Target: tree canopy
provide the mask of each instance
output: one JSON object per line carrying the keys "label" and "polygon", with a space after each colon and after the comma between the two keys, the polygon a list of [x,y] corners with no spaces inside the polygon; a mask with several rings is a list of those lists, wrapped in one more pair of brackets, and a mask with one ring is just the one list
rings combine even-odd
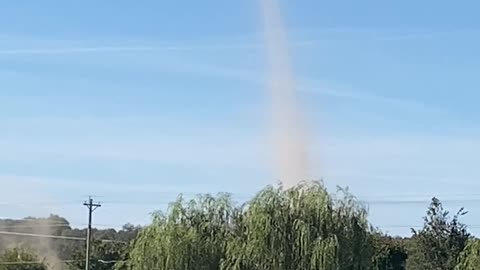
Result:
{"label": "tree canopy", "polygon": [[32,252],[22,249],[18,248],[14,248],[5,251],[0,258],[0,270],[47,270],[47,264]]}
{"label": "tree canopy", "polygon": [[129,259],[131,269],[200,269],[216,269],[231,270],[256,269],[260,270],[319,269],[370,269],[372,265],[371,257],[373,253],[370,234],[370,228],[366,218],[366,210],[349,194],[345,192],[335,198],[329,195],[321,183],[303,184],[287,190],[279,188],[268,187],[256,195],[252,200],[242,207],[234,206],[229,195],[223,194],[216,197],[206,195],[187,202],[180,198],[172,204],[166,214],[160,212],[156,213],[153,224],[143,231],[134,243]]}
{"label": "tree canopy", "polygon": [[462,208],[452,217],[449,216],[449,212],[443,208],[443,206],[439,199],[433,198],[431,203],[427,210],[427,214],[424,218],[424,227],[419,231],[413,230],[413,235],[411,241],[411,255],[408,261],[408,269],[417,270],[453,270],[457,264],[460,253],[462,252],[470,239],[470,235],[467,231],[467,227],[459,221],[459,217],[468,213]]}
{"label": "tree canopy", "polygon": [[479,268],[480,264],[480,240],[470,240],[464,250],[461,254],[458,260],[458,263],[455,269],[456,270],[475,270]]}
{"label": "tree canopy", "polygon": [[181,197],[171,205],[166,213],[156,212],[152,225],[142,231],[132,245],[126,260],[123,264],[124,269],[184,269],[201,270],[205,269],[232,270],[293,270],[297,269],[320,270],[446,270],[474,269],[478,260],[478,242],[472,241],[466,226],[458,220],[467,212],[461,209],[451,217],[437,198],[433,198],[424,218],[424,226],[420,231],[413,230],[412,238],[401,238],[388,236],[372,228],[368,222],[366,209],[348,191],[340,190],[334,194],[329,194],[320,182],[299,185],[286,190],[269,186],[260,192],[243,206],[236,206],[226,193],[218,196],[204,195],[187,202]]}
{"label": "tree canopy", "polygon": [[[236,204],[229,194],[221,193],[216,196],[206,194],[187,201],[181,195],[164,212],[158,211],[154,213],[151,225],[142,228],[127,224],[119,230],[109,229],[101,230],[93,229],[94,239],[91,257],[91,270],[177,270],[344,270],[477,270],[480,262],[480,241],[471,236],[460,219],[467,212],[462,209],[451,215],[437,198],[433,198],[427,209],[423,227],[419,230],[412,230],[412,236],[405,238],[389,236],[372,227],[368,221],[366,208],[346,190],[339,189],[336,193],[328,193],[321,182],[304,183],[288,189],[268,186],[243,205]],[[45,248],[53,252],[57,263],[67,259],[67,264],[49,270],[84,270],[85,242],[54,239],[46,244],[33,238],[5,235],[0,240],[0,270],[44,270],[51,266]],[[54,235],[84,237],[86,230],[72,229],[66,220],[56,215],[46,219],[0,220],[0,224],[5,226],[5,230],[28,233],[51,224],[55,225],[49,233]]]}

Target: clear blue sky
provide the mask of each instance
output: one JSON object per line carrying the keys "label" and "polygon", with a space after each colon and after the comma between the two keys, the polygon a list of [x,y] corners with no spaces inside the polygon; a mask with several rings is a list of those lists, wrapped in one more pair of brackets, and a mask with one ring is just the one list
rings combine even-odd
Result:
{"label": "clear blue sky", "polygon": [[[275,182],[269,169],[266,143],[268,101],[264,87],[265,69],[260,7],[256,0],[156,1],[40,1],[4,1],[0,7],[0,180],[5,183],[0,192],[0,216],[11,217],[57,213],[80,225],[85,222],[86,211],[80,202],[90,193],[105,204],[94,217],[97,224],[120,226],[124,222],[148,223],[150,211],[162,208],[179,193],[230,191],[240,202],[267,184]],[[340,1],[297,0],[282,2],[302,107],[307,117],[313,142],[311,148],[317,178],[323,178],[332,191],[336,185],[347,186],[361,198],[370,201],[371,222],[385,230],[397,234],[407,234],[410,226],[420,225],[427,202],[414,203],[438,194],[454,210],[463,204],[470,212],[465,221],[474,226],[480,226],[478,153],[480,149],[478,120],[480,41],[479,3],[475,1],[449,2],[427,1]]]}

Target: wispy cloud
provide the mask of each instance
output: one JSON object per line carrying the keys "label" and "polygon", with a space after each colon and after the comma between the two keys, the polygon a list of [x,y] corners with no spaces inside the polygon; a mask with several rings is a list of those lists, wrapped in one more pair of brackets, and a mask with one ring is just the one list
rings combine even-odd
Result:
{"label": "wispy cloud", "polygon": [[[384,96],[378,95],[365,90],[356,89],[353,87],[335,84],[317,79],[302,77],[297,80],[297,90],[301,93],[313,95],[327,96],[340,99],[359,101],[364,103],[383,104],[387,104],[399,108],[407,108],[420,111],[442,112],[422,102],[403,98]],[[170,72],[175,72],[200,75],[211,78],[218,78],[248,83],[254,85],[256,89],[266,87],[265,74],[261,72],[206,63],[189,62],[184,59],[176,61],[169,59],[169,61],[165,61],[157,65],[167,65]],[[75,82],[75,86],[85,84],[85,80],[79,80],[76,78],[68,78],[68,84]],[[21,76],[22,72],[1,71],[0,75],[5,74],[10,75]],[[96,84],[102,83],[102,86],[108,87],[111,82],[101,82],[97,81]],[[65,81],[66,79],[59,78],[58,81]],[[32,74],[28,74],[29,78],[36,75]],[[87,83],[91,87],[91,81]],[[132,52],[135,49],[131,48]],[[158,66],[153,66],[152,69]]]}
{"label": "wispy cloud", "polygon": [[[253,40],[250,36],[250,40],[245,38],[238,42],[225,41],[229,39],[221,39],[217,44],[211,41],[207,42],[192,41],[186,45],[179,45],[174,42],[170,45],[110,46],[70,46],[66,46],[68,42],[58,42],[57,47],[19,48],[0,48],[0,56],[31,55],[79,54],[145,52],[219,51],[224,50],[253,49],[263,49],[264,43]],[[320,80],[315,80],[308,78],[300,78],[298,90],[306,93],[323,95],[343,99],[356,100],[366,102],[388,104],[398,107],[422,110],[426,110],[427,106],[421,102],[397,97],[382,96],[366,91],[355,89],[349,89],[343,86],[336,86],[328,85]],[[190,61],[183,58],[171,58],[167,61],[162,61],[154,65],[170,65],[170,71],[182,72],[247,82],[263,87],[265,83],[265,75],[257,71],[240,69],[203,62]],[[388,31],[382,31],[366,29],[323,29],[319,30],[312,30],[310,34],[315,32],[325,34],[325,37],[311,39],[307,38],[303,39],[295,38],[289,46],[315,46],[326,40],[335,40],[339,37],[363,37],[379,39],[416,38],[416,37],[446,34],[451,32],[416,32],[408,31],[400,33],[388,33]]]}
{"label": "wispy cloud", "polygon": [[156,51],[160,50],[167,51],[180,50],[184,50],[187,48],[173,47],[78,47],[74,48],[41,48],[19,49],[1,49],[0,52],[1,55],[11,55],[34,54],[65,54],[80,53],[103,52],[118,52],[141,51]]}
{"label": "wispy cloud", "polygon": [[405,98],[391,97],[384,95],[378,95],[362,89],[356,89],[350,86],[334,84],[325,81],[308,78],[300,78],[299,83],[299,90],[306,93],[323,95],[343,99],[354,100],[364,102],[382,104],[387,104],[396,107],[414,109],[420,111],[429,111],[437,113],[441,113],[442,111],[417,100],[413,100]]}
{"label": "wispy cloud", "polygon": [[215,45],[207,46],[148,46],[126,47],[116,46],[94,47],[81,47],[59,48],[41,48],[19,49],[0,49],[0,55],[12,55],[35,54],[63,54],[86,53],[109,52],[130,52],[153,51],[180,51],[203,50],[220,50],[240,48],[254,47],[257,45],[251,44],[246,44],[244,45],[225,45],[213,46]]}
{"label": "wispy cloud", "polygon": [[[354,100],[364,102],[391,105],[400,108],[408,108],[414,110],[425,111],[429,111],[437,113],[441,113],[441,110],[434,108],[422,102],[421,101],[375,94],[366,90],[356,89],[354,87],[332,83],[318,79],[314,79],[307,77],[298,77],[296,88],[299,92],[312,95],[320,95],[343,99]],[[253,84],[259,87],[266,87],[266,74],[250,70],[237,69],[229,67],[215,65],[207,63],[178,63],[177,61],[176,66],[179,70],[190,73],[201,74],[211,77],[218,77],[236,80]]]}
{"label": "wispy cloud", "polygon": [[[182,51],[205,50],[222,50],[243,49],[262,48],[265,44],[257,39],[261,33],[253,33],[248,35],[232,36],[212,38],[207,40],[188,40],[167,42],[171,44],[169,45],[163,42],[152,45],[115,46],[111,45],[107,46],[65,46],[66,44],[79,43],[85,43],[85,41],[63,40],[36,40],[23,37],[0,36],[2,43],[18,41],[22,44],[28,43],[47,44],[51,46],[47,47],[23,48],[0,48],[0,55],[31,54],[61,54],[84,53],[109,52],[161,51]],[[389,41],[408,40],[414,40],[428,38],[448,38],[454,35],[467,35],[478,34],[480,30],[476,29],[458,29],[450,30],[428,29],[386,29],[364,28],[318,28],[310,29],[306,28],[298,29],[290,29],[290,37],[294,38],[288,44],[293,47],[310,46],[315,46],[322,43],[331,41],[362,40]],[[52,43],[55,47],[51,47]]]}

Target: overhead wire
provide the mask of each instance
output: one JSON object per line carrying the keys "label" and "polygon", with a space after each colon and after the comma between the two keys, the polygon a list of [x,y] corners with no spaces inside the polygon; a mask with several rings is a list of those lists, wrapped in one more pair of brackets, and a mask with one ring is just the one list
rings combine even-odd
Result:
{"label": "overhead wire", "polygon": [[56,239],[75,240],[86,241],[86,238],[73,237],[67,236],[62,236],[52,235],[42,234],[28,233],[24,233],[5,231],[0,231],[0,235],[4,235],[21,236],[32,237],[49,238]]}
{"label": "overhead wire", "polygon": [[[5,262],[0,262],[0,265],[25,265],[38,264],[42,264],[47,263],[44,261],[9,261]],[[84,261],[82,260],[60,260],[60,262],[66,263],[80,261]]]}
{"label": "overhead wire", "polygon": [[[43,261],[12,261],[8,262],[0,262],[0,265],[26,265],[39,264],[43,264],[47,262]],[[97,262],[104,264],[109,264],[114,263],[121,262],[121,260],[104,260],[98,259]],[[59,262],[67,263],[83,261],[84,260],[59,260]]]}
{"label": "overhead wire", "polygon": [[[405,195],[397,194],[399,195],[377,196],[355,196],[358,201],[366,203],[384,204],[389,204],[393,203],[397,204],[418,203],[422,203],[429,202],[431,198],[430,196],[420,195]],[[170,200],[154,200],[156,199],[148,200],[109,200],[101,201],[102,204],[109,204],[113,205],[128,204],[148,205],[149,204],[162,204],[162,205],[171,203],[177,199],[173,198]],[[440,198],[443,203],[458,202],[480,202],[480,198],[472,198],[474,194],[455,194],[455,196],[441,197]],[[75,204],[80,202],[51,202],[47,203],[37,202],[0,202],[0,205],[18,206],[27,205],[55,205],[57,206]],[[234,196],[233,199],[237,199],[241,198],[247,200],[253,198],[253,196],[237,197]],[[184,197],[185,200],[193,199],[195,197]],[[472,197],[466,197],[471,195]],[[396,198],[394,199],[388,199],[390,198]],[[32,220],[36,220],[33,217]]]}
{"label": "overhead wire", "polygon": [[[86,241],[86,238],[67,236],[62,236],[46,234],[26,233],[15,232],[5,231],[0,231],[0,235],[20,236],[23,237],[36,237],[43,238],[58,239],[69,240],[82,241]],[[103,242],[123,243],[127,243],[126,241],[110,239],[94,239]]]}
{"label": "overhead wire", "polygon": [[[410,194],[399,194],[395,195],[379,196],[375,198],[366,196],[356,197],[359,203],[367,205],[404,205],[427,204],[431,201],[426,198],[428,196],[422,196]],[[26,218],[22,219],[0,218],[0,219],[23,222],[25,223],[15,225],[13,224],[0,225],[0,229],[21,228],[54,227],[62,228],[85,226],[87,224],[80,223],[76,224],[62,223],[52,223],[40,224],[48,219],[49,218]],[[107,200],[101,203],[113,205],[129,204],[142,205],[165,205],[171,203],[172,200],[154,200],[139,200],[135,201],[119,200]],[[468,196],[472,196],[476,193],[464,193],[462,194],[452,194],[446,198],[442,198],[442,203],[480,203],[480,198],[461,198],[455,197],[463,195]],[[4,231],[0,231],[0,234],[7,235],[7,234],[20,236],[21,233],[24,236],[30,236],[47,237],[61,239],[81,240],[83,241],[86,239],[65,236],[45,235],[40,235],[24,233]],[[379,228],[407,228],[418,227],[422,225],[413,225],[415,226],[398,224],[399,225],[388,225],[376,226]],[[37,204],[40,202],[0,202],[0,205],[14,205]],[[96,224],[95,227],[115,227],[120,228],[125,224],[119,224],[115,225],[109,224]],[[79,202],[69,201],[53,203],[56,205],[75,204]],[[480,228],[480,225],[470,225],[469,228]],[[41,223],[39,224],[27,224],[31,221]],[[191,199],[190,197],[185,197],[185,201]],[[162,192],[165,194],[173,193],[175,192]],[[424,199],[420,199],[420,197],[425,197]],[[186,195],[190,193],[182,193]],[[233,194],[233,198],[235,198],[235,194]],[[51,201],[47,203],[53,204]],[[109,242],[113,240],[105,240]],[[396,198],[394,199],[387,199],[389,198]]]}
{"label": "overhead wire", "polygon": [[71,225],[69,224],[18,224],[16,225],[0,225],[0,229],[17,228],[41,228],[46,227],[44,228],[55,227],[71,227]]}

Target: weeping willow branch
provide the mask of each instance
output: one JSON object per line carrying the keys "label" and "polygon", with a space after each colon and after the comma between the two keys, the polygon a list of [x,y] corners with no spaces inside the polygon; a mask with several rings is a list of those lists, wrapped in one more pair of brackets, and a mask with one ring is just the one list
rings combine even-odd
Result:
{"label": "weeping willow branch", "polygon": [[187,202],[181,197],[171,205],[165,214],[160,212],[155,213],[152,224],[139,235],[133,246],[128,263],[129,269],[144,269],[175,270],[179,269],[206,270],[326,270],[349,269],[355,270],[372,269],[371,260],[373,253],[366,210],[346,191],[341,191],[334,197],[330,196],[320,182],[307,183],[285,190],[281,188],[268,187],[261,191],[243,207],[236,207],[228,194],[221,194],[215,197],[208,195],[200,196]]}

